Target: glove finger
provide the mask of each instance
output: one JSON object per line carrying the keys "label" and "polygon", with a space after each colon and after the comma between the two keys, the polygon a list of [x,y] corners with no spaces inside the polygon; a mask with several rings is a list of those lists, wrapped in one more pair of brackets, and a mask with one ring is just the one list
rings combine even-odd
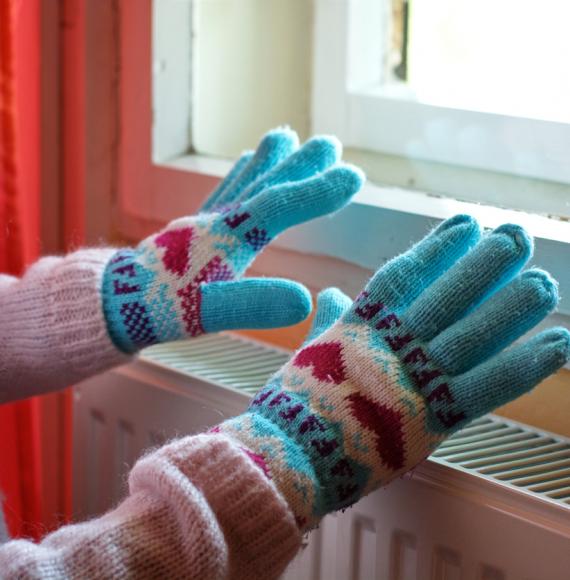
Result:
{"label": "glove finger", "polygon": [[241,173],[253,157],[254,153],[253,151],[245,151],[234,165],[226,177],[212,193],[201,207],[200,212],[204,213],[214,211],[221,206],[225,205],[224,199],[230,190],[230,185]]}
{"label": "glove finger", "polygon": [[224,205],[230,205],[240,196],[242,192],[254,182],[265,174],[298,149],[299,145],[299,141],[297,133],[288,128],[281,128],[270,131],[263,137],[258,146],[253,157],[243,169],[229,184],[223,199]]}
{"label": "glove finger", "polygon": [[449,433],[458,429],[467,423],[490,412],[529,391],[543,380],[558,370],[570,360],[570,332],[563,328],[552,328],[537,335],[525,343],[516,345],[511,349],[502,352],[493,358],[444,384],[433,389],[426,399],[432,411],[429,421],[432,430]]}
{"label": "glove finger", "polygon": [[236,235],[244,234],[245,240],[258,249],[262,237],[264,244],[288,228],[333,212],[346,205],[363,184],[364,176],[359,169],[346,165],[334,167],[318,175],[302,181],[277,185],[265,190],[241,206],[240,212],[248,214],[256,225],[254,231],[249,229],[249,221],[240,225],[241,231],[235,231]]}
{"label": "glove finger", "polygon": [[337,288],[327,288],[319,293],[317,300],[317,306],[315,316],[312,323],[311,328],[305,340],[304,345],[321,335],[340,319],[350,308],[352,304],[352,300]]}
{"label": "glove finger", "polygon": [[522,269],[532,253],[533,243],[529,235],[519,226],[511,224],[504,224],[486,236],[466,255],[441,276],[422,293],[401,318],[416,337],[425,340],[429,340],[476,307],[484,300],[507,283]]}
{"label": "glove finger", "polygon": [[442,223],[426,237],[405,253],[391,260],[380,269],[369,282],[363,294],[363,299],[355,301],[355,311],[362,310],[364,299],[367,303],[365,317],[370,318],[384,307],[391,311],[402,311],[417,298],[425,288],[429,286],[474,246],[480,238],[480,229],[477,221],[467,215],[456,215]]}
{"label": "glove finger", "polygon": [[311,295],[303,285],[289,280],[266,278],[249,278],[236,281],[207,283],[201,286],[201,321],[203,329],[208,333],[236,329],[259,329],[278,328],[295,324],[303,320],[310,314],[312,307]]}
{"label": "glove finger", "polygon": [[530,330],[548,315],[558,304],[558,294],[556,282],[546,272],[539,270],[528,270],[514,280],[465,318],[449,327],[430,342],[428,349],[430,357],[448,374],[455,375],[464,372],[501,351]]}
{"label": "glove finger", "polygon": [[335,137],[323,136],[318,136],[309,140],[298,150],[285,159],[269,172],[260,177],[242,192],[236,201],[241,202],[251,199],[264,190],[281,183],[296,182],[309,178],[335,164],[339,161],[342,153],[342,145]]}

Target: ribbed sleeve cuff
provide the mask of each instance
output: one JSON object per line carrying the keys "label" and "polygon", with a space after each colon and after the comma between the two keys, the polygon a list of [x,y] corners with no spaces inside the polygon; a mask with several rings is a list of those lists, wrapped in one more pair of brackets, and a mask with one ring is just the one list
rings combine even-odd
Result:
{"label": "ribbed sleeve cuff", "polygon": [[129,358],[119,351],[110,339],[102,307],[102,296],[101,292],[103,273],[108,262],[117,251],[112,249],[82,250],[70,255],[50,274],[50,308],[58,343],[65,347],[63,352],[74,370],[81,373],[87,370],[91,375],[103,368],[126,362]]}
{"label": "ribbed sleeve cuff", "polygon": [[110,249],[80,250],[64,258],[51,257],[40,260],[28,270],[22,279],[3,288],[0,294],[0,324],[4,338],[0,342],[0,356],[5,363],[0,382],[10,387],[10,393],[2,392],[8,401],[68,386],[116,365],[126,363],[130,359],[116,348],[109,337],[102,308],[101,288],[103,272],[107,263],[116,250]]}
{"label": "ribbed sleeve cuff", "polygon": [[250,458],[247,452],[226,436],[218,434],[205,434],[178,440],[147,456],[137,463],[130,476],[131,493],[153,490],[165,495],[179,506],[182,513],[191,496],[188,484],[199,489],[216,518],[218,524],[223,531],[229,549],[230,565],[229,578],[278,578],[301,546],[301,535],[290,510],[274,485]]}

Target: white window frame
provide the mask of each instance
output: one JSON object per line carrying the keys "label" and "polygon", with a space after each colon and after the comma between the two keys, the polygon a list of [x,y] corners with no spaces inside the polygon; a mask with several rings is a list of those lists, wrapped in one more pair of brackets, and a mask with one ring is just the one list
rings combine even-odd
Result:
{"label": "white window frame", "polygon": [[390,0],[315,0],[315,56],[313,106],[313,132],[334,132],[346,145],[405,157],[506,173],[570,184],[569,144],[570,140],[570,124],[553,122],[429,105],[401,98],[381,78],[384,46],[382,30],[388,31]]}
{"label": "white window frame", "polygon": [[[270,275],[293,276],[315,289],[330,285],[338,285],[352,292],[361,285],[361,278],[420,238],[439,221],[458,213],[471,213],[489,228],[510,220],[521,224],[536,237],[535,263],[551,272],[559,281],[562,289],[561,315],[548,323],[561,323],[570,328],[570,246],[570,223],[536,215],[429,196],[422,193],[368,184],[349,207],[332,217],[323,218],[293,229],[276,240],[256,264],[256,269]],[[177,64],[176,54],[165,53],[159,66],[152,64],[152,0],[123,0],[120,4],[120,27],[121,75],[119,95],[120,124],[117,195],[120,234],[137,240],[174,218],[196,212],[203,200],[230,168],[230,161],[185,154],[183,150],[166,161],[154,161],[153,156],[153,101],[152,76]],[[343,113],[353,95],[344,78],[334,73],[334,67],[322,66],[329,62],[344,62],[349,34],[340,39],[329,32],[346,21],[350,24],[351,9],[371,6],[370,0],[316,0],[316,36],[315,59],[316,81],[314,91],[314,129],[336,133],[349,144],[356,133],[346,133],[346,123],[354,120]],[[331,101],[328,107],[317,106],[325,96]],[[160,0],[176,6],[187,0]],[[330,52],[324,51],[323,35],[328,39]],[[175,123],[167,123],[175,132],[180,130]],[[344,95],[343,99],[332,98],[334,94]]]}

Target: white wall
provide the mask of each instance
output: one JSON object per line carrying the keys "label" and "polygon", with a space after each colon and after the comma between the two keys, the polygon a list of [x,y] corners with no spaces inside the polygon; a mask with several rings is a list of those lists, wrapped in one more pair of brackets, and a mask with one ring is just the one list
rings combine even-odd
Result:
{"label": "white wall", "polygon": [[194,25],[194,63],[193,144],[198,153],[226,156],[235,156],[244,149],[254,147],[262,133],[275,126],[286,123],[297,130],[303,139],[309,132],[309,116],[313,3],[308,0],[195,0]]}

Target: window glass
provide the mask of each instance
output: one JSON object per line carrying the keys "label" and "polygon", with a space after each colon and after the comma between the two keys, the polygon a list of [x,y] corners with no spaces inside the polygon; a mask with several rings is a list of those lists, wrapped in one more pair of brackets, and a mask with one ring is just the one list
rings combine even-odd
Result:
{"label": "window glass", "polygon": [[567,30],[570,19],[570,3],[566,0],[521,1],[517,0],[411,0],[407,2],[396,0],[395,5],[403,4],[402,15],[394,24],[396,38],[403,47],[402,56],[394,71],[404,71],[413,97],[422,102],[442,106],[568,123],[570,119],[570,76],[568,72],[568,59],[570,55],[570,35]]}

